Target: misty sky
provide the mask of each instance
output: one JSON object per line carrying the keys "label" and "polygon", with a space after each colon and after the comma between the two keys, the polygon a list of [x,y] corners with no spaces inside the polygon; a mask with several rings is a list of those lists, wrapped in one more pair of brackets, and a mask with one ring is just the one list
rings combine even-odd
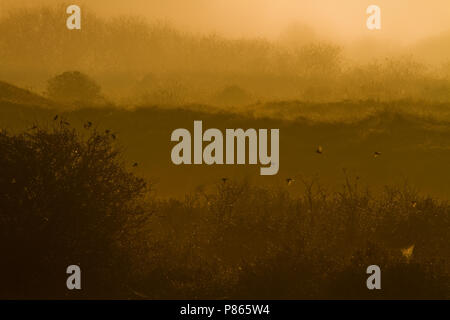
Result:
{"label": "misty sky", "polygon": [[[435,34],[450,30],[450,0],[369,0],[244,0],[88,0],[74,0],[70,3],[85,3],[99,15],[104,16],[123,14],[140,15],[152,19],[167,21],[179,28],[193,32],[215,32],[231,37],[252,37],[257,36],[275,38],[287,27],[295,23],[311,25],[317,32],[337,40],[352,40],[369,33],[365,26],[366,15],[365,10],[369,4],[378,4],[382,10],[382,31],[378,31],[377,36],[403,42],[414,41]],[[4,10],[10,6],[34,5],[52,3],[69,3],[62,0],[0,0],[0,9]]]}

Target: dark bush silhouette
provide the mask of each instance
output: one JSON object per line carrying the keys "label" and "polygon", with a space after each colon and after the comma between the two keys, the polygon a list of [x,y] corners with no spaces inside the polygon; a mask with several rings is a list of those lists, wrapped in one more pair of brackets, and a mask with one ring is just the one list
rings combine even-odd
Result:
{"label": "dark bush silhouette", "polygon": [[[172,299],[201,298],[260,299],[356,299],[441,299],[449,297],[449,252],[448,248],[449,206],[417,195],[409,190],[399,188],[387,190],[383,197],[359,189],[351,178],[340,193],[327,192],[315,182],[306,181],[304,194],[290,196],[287,189],[269,189],[229,180],[218,183],[217,188],[209,191],[200,191],[182,201],[169,200],[160,202],[152,222],[158,231],[158,236],[146,239],[152,249],[147,257],[136,260],[136,275],[134,287],[147,297]],[[366,268],[373,264],[379,265],[382,271],[382,290],[368,290]],[[414,253],[408,258],[400,249],[415,244]]]}
{"label": "dark bush silhouette", "polygon": [[4,131],[0,133],[0,255],[0,272],[3,276],[0,288],[0,296],[4,298],[41,297],[72,297],[65,284],[67,266],[74,264],[81,266],[84,283],[88,283],[80,293],[90,297],[113,295],[118,291],[124,292],[123,284],[127,276],[127,259],[124,247],[131,247],[128,242],[136,224],[145,219],[145,211],[140,204],[146,190],[146,183],[125,169],[110,134],[93,131],[85,139],[62,120],[60,124],[50,129],[37,128],[30,132],[12,136]]}
{"label": "dark bush silhouette", "polygon": [[101,91],[100,86],[96,84],[96,82],[86,75],[77,71],[69,71],[56,76],[48,80],[47,88],[47,92],[50,98],[69,104],[79,104],[83,105],[100,103],[101,99]]}

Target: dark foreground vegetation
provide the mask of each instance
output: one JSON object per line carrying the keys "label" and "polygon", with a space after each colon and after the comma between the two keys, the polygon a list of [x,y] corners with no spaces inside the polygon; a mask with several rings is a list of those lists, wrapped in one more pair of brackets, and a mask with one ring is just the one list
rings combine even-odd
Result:
{"label": "dark foreground vegetation", "polygon": [[[450,298],[450,204],[428,197],[423,197],[410,187],[386,187],[384,192],[375,194],[360,186],[357,178],[346,176],[344,185],[338,192],[328,191],[316,179],[299,178],[303,192],[288,192],[288,187],[260,187],[244,181],[223,180],[186,195],[183,200],[161,199],[152,196],[151,188],[128,167],[121,158],[120,150],[110,132],[99,132],[87,125],[86,133],[80,134],[59,117],[53,125],[46,127],[37,126],[18,134],[0,132],[0,272],[3,276],[0,291],[0,298],[142,298],[158,299],[191,298],[260,298],[283,299],[336,298]],[[65,268],[71,264],[79,264],[82,270],[82,291],[72,292],[65,288]],[[380,265],[382,272],[382,290],[374,292],[366,289],[366,267],[372,264]]]}
{"label": "dark foreground vegetation", "polygon": [[[382,47],[370,41],[343,46],[295,26],[277,39],[232,39],[219,35],[197,35],[179,31],[170,26],[133,17],[105,19],[83,8],[83,29],[76,33],[63,28],[67,15],[61,6],[21,9],[2,12],[0,22],[0,127],[9,129],[0,133],[0,298],[255,298],[292,299],[305,298],[450,298],[450,171],[450,89],[449,32],[403,48],[386,45],[390,50],[366,55],[363,48]],[[170,160],[170,133],[177,128],[192,128],[193,120],[202,120],[206,128],[280,128],[280,171],[277,176],[260,178],[254,166],[174,166]],[[77,263],[82,269],[82,291],[66,290],[66,266]],[[367,265],[380,265],[382,273],[382,291],[366,290]],[[407,184],[388,187],[400,176],[430,195],[426,197]],[[28,88],[22,90],[9,82]]]}

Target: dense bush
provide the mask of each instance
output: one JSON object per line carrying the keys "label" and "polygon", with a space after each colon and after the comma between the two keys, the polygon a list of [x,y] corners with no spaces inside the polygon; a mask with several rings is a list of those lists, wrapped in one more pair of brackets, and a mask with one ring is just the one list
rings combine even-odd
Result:
{"label": "dense bush", "polygon": [[[388,188],[383,195],[376,196],[361,190],[349,178],[341,193],[330,193],[311,182],[306,182],[305,194],[291,196],[287,190],[269,190],[244,183],[225,182],[218,184],[216,189],[191,195],[183,201],[161,201],[157,209],[158,213],[152,222],[157,233],[147,240],[152,249],[146,259],[141,256],[137,263],[145,273],[137,276],[135,286],[148,297],[159,298],[303,299],[308,298],[330,298],[335,299],[358,298],[366,299],[433,298],[448,298],[450,293],[450,250],[447,232],[450,226],[450,206],[422,197],[407,188]],[[380,265],[382,272],[382,291],[371,291],[366,288],[366,268],[373,264]],[[405,255],[401,250],[414,245],[412,257]]]}
{"label": "dense bush", "polygon": [[65,290],[65,270],[69,264],[81,265],[86,286],[81,293],[91,297],[113,293],[124,289],[120,280],[125,281],[128,273],[127,256],[123,248],[128,246],[132,226],[145,218],[145,212],[140,199],[145,195],[146,183],[125,169],[110,133],[90,132],[86,138],[69,128],[67,122],[57,119],[58,124],[49,129],[36,127],[27,133],[12,135],[5,132],[0,132],[0,252],[1,256],[0,271],[4,276],[0,288],[0,296],[4,298],[41,297],[62,297]]}
{"label": "dense bush", "polygon": [[48,80],[47,89],[47,93],[51,99],[73,105],[79,104],[84,105],[94,105],[101,101],[100,87],[89,76],[77,71],[71,71],[69,72],[65,72],[54,77]]}
{"label": "dense bush", "polygon": [[[14,135],[4,132],[0,133],[0,254],[0,272],[5,276],[0,289],[0,295],[5,298],[71,298],[81,296],[91,298],[243,298],[247,299],[362,298],[450,298],[450,205],[421,195],[410,187],[390,187],[376,194],[360,187],[357,179],[347,178],[340,192],[329,192],[315,180],[300,179],[304,192],[290,190],[293,186],[268,188],[226,179],[187,195],[183,200],[146,198],[146,183],[125,169],[110,132],[101,133],[87,126],[86,137],[71,129],[65,121],[49,129],[35,128],[23,134]],[[83,289],[80,294],[65,289],[65,267],[76,263],[82,267]],[[369,291],[366,287],[366,267],[373,264],[380,265],[382,272],[382,291]],[[404,248],[413,248],[408,255]]]}

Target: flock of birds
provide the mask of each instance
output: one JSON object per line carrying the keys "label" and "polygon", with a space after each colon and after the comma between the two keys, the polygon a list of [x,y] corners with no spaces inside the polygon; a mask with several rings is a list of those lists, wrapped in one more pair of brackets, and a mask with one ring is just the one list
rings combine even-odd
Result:
{"label": "flock of birds", "polygon": [[[320,144],[316,149],[316,153],[320,155],[324,154],[324,149]],[[91,121],[87,121],[83,126],[85,129],[89,129],[92,127],[93,123]],[[286,180],[287,187],[288,186],[292,185],[295,181],[293,178],[288,177]],[[105,130],[105,133],[111,135],[112,139],[116,140],[116,136],[115,134],[110,132],[110,130]],[[381,156],[381,152],[377,151],[376,150],[373,154],[374,158],[379,158],[377,157]],[[68,122],[61,119],[60,122],[61,125],[70,125]],[[134,168],[138,167],[140,165],[136,162],[134,162],[132,166]],[[229,179],[225,177],[221,179],[223,183],[226,183]],[[56,121],[59,119],[59,115],[56,115],[53,120]],[[38,128],[34,125],[32,129]],[[416,204],[413,204],[414,208]]]}
{"label": "flock of birds", "polygon": [[[401,248],[400,251],[401,254],[408,264],[410,262],[413,256],[415,245],[413,244],[405,248]],[[287,186],[293,185],[292,184],[296,181],[292,178],[288,177],[287,179],[286,177],[286,182]],[[319,145],[316,150],[316,154],[322,155],[324,151],[322,146]],[[377,151],[376,150],[373,154],[374,158],[381,156],[381,152]],[[411,201],[411,207],[416,209],[417,205],[417,201],[412,200],[414,201]],[[223,178],[221,179],[224,184],[228,181],[228,178]]]}
{"label": "flock of birds", "polygon": [[[288,186],[292,185],[295,181],[293,178],[289,177],[285,179],[287,186]],[[319,145],[316,150],[316,153],[320,155],[322,155],[324,152],[323,147],[320,145]],[[377,151],[376,150],[373,154],[374,158],[381,156],[381,152]],[[228,178],[225,178],[225,177],[221,179],[223,183],[226,183],[228,180]],[[415,208],[415,205],[414,206]]]}
{"label": "flock of birds", "polygon": [[[316,153],[320,155],[322,155],[324,152],[323,146],[319,145],[316,150]],[[296,181],[292,178],[288,177],[286,180],[286,182],[287,186],[293,185],[291,184],[295,182]],[[377,157],[381,156],[381,152],[377,151],[376,150],[373,154],[374,159],[375,158],[379,158]]]}
{"label": "flock of birds", "polygon": [[[53,119],[53,121],[58,121],[56,120],[60,119],[60,125],[70,125],[70,123],[62,119],[59,115],[55,115]],[[116,140],[117,137],[115,133],[111,133],[111,131],[107,129],[106,131],[105,129],[105,134],[110,135],[113,140]],[[87,121],[83,126],[84,129],[88,129],[92,128],[93,124],[91,121]],[[132,165],[133,168],[135,168],[139,166],[138,162],[134,162]],[[32,125],[34,126],[30,129],[33,130],[37,129],[37,125]]]}
{"label": "flock of birds", "polygon": [[[412,257],[414,250],[415,246],[414,244],[410,246],[400,250],[403,257],[409,262]],[[69,125],[71,124],[61,118],[57,115],[52,119],[55,121],[60,120],[60,125]],[[316,150],[316,154],[322,155],[324,152],[323,146],[319,145]],[[93,125],[92,121],[88,121],[82,126],[86,129],[90,129]],[[286,180],[287,187],[291,185],[296,181],[292,178],[288,177]],[[112,139],[116,140],[116,135],[109,130],[105,130],[105,134],[111,135]],[[374,158],[381,156],[381,152],[375,151],[373,154]],[[417,205],[417,201],[411,201],[411,205],[414,209]],[[226,184],[229,179],[224,177],[225,178],[221,178],[222,183]],[[132,166],[134,168],[138,167],[139,164],[135,161]],[[35,124],[31,129],[38,129]]]}
{"label": "flock of birds", "polygon": [[[322,155],[324,152],[323,146],[319,145],[316,150],[316,154]],[[92,127],[93,123],[91,121],[87,121],[83,126],[85,129],[89,129]],[[292,178],[287,178],[285,183],[289,186],[296,181]],[[117,138],[116,134],[110,132],[110,130],[105,130],[105,134],[110,134],[113,140]],[[381,156],[381,152],[377,151],[376,150],[373,154],[374,158],[379,158],[377,157]],[[60,121],[61,126],[62,125],[70,125],[70,123],[62,119]],[[53,119],[56,122],[59,118],[60,119],[59,115],[55,115]],[[134,168],[138,167],[139,164],[136,162],[131,166]],[[228,181],[228,178],[221,178],[222,182],[225,183]],[[36,124],[30,129],[37,129],[37,128]]]}

